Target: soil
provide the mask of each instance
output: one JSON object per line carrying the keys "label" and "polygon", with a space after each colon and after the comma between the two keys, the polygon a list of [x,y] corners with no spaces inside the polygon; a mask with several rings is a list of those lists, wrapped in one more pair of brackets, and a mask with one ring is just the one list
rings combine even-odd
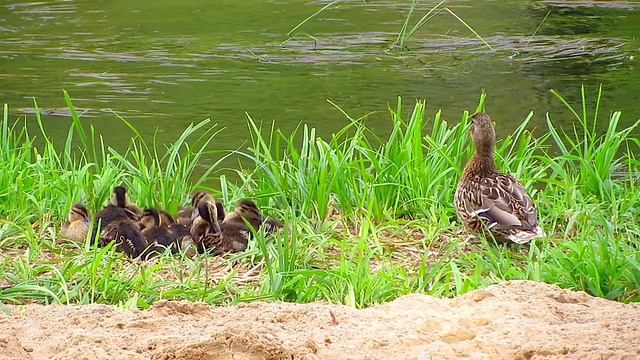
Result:
{"label": "soil", "polygon": [[391,302],[360,310],[341,305],[322,303],[299,304],[255,302],[229,307],[212,307],[206,304],[183,301],[159,301],[147,310],[122,310],[117,307],[97,304],[80,306],[40,305],[8,306],[11,316],[0,312],[0,359],[274,359],[574,359],[640,359],[640,304],[624,304],[592,297],[584,293],[560,289],[556,286],[528,281],[508,281],[451,299],[412,294],[401,297]]}

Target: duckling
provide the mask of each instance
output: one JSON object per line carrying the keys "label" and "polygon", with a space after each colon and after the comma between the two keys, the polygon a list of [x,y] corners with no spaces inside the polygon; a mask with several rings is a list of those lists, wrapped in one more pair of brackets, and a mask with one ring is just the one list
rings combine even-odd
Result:
{"label": "duckling", "polygon": [[90,218],[89,213],[85,206],[81,203],[77,203],[72,205],[68,215],[68,220],[63,223],[60,231],[63,236],[68,239],[77,242],[83,242],[86,238],[90,224]]}
{"label": "duckling", "polygon": [[[224,220],[220,225],[225,251],[234,252],[240,252],[246,250],[249,241],[253,235],[253,231],[257,231],[260,227],[264,227],[267,232],[272,232],[278,229],[283,228],[283,224],[274,219],[266,218],[260,211],[255,203],[250,200],[242,200],[237,205],[233,211],[226,216]],[[249,223],[251,227],[246,224]]]}
{"label": "duckling", "polygon": [[194,213],[194,209],[192,207],[188,207],[180,206],[176,215],[175,221],[179,224],[181,224],[186,226],[190,226],[192,225],[195,218],[191,218]]}
{"label": "duckling", "polygon": [[[132,203],[124,187],[118,186],[114,188],[114,192],[109,204],[96,215],[92,232],[92,241],[98,236],[98,246],[103,247],[115,240],[117,249],[122,252],[133,258],[139,257],[147,247],[148,245],[138,226],[135,222],[139,220],[141,213],[140,209],[136,205]],[[97,232],[99,227],[101,229],[99,235]]]}
{"label": "duckling", "polygon": [[193,222],[190,232],[192,238],[199,253],[203,253],[208,251],[216,255],[224,252],[225,251],[220,228],[217,219],[218,218],[216,205],[211,201],[206,200],[198,202],[198,215]]}
{"label": "duckling", "polygon": [[138,225],[127,219],[118,219],[108,223],[101,231],[99,237],[98,245],[103,247],[115,240],[116,250],[124,253],[131,258],[137,258],[141,256],[149,246],[145,238],[140,231]]}
{"label": "duckling", "polygon": [[146,221],[142,221],[144,215],[150,216],[148,212],[152,210],[158,213],[159,221],[158,226],[166,228],[176,223],[176,221],[172,215],[168,212],[164,210],[147,208],[143,211],[140,216],[139,223],[141,231],[149,224],[154,224],[148,217]]}
{"label": "duckling", "polygon": [[228,223],[245,224],[244,218],[253,226],[254,230],[257,230],[263,226],[268,233],[274,232],[284,227],[284,225],[280,221],[270,218],[264,216],[253,200],[241,200],[236,206],[234,210],[226,216],[222,223],[223,224]]}
{"label": "duckling", "polygon": [[109,204],[96,214],[91,237],[92,242],[95,240],[98,228],[105,229],[111,222],[126,220],[138,221],[141,214],[142,213],[138,207],[131,202],[126,190],[123,186],[117,186],[115,188]]}
{"label": "duckling", "polygon": [[176,220],[166,211],[162,210],[158,210],[159,218],[161,227],[167,228],[172,235],[175,239],[175,245],[176,245],[174,253],[178,250],[185,249],[189,247],[193,242],[190,232],[190,228],[187,226],[176,222]]}
{"label": "duckling", "polygon": [[176,222],[188,226],[192,226],[193,222],[198,215],[198,204],[202,201],[208,201],[215,204],[217,212],[217,218],[218,222],[222,222],[226,214],[224,207],[221,203],[216,201],[209,193],[203,190],[197,190],[192,196],[191,203],[191,207],[181,207],[176,215]]}
{"label": "duckling", "polygon": [[509,174],[500,173],[497,168],[493,157],[495,140],[495,132],[490,117],[484,113],[478,113],[471,117],[472,124],[470,132],[475,148],[475,152],[463,169],[455,194],[454,201],[457,215],[461,222],[472,232],[481,233],[489,232],[497,241],[524,244],[530,242],[533,238],[545,236],[545,232],[538,224],[536,207],[524,188],[515,177]]}
{"label": "duckling", "polygon": [[126,209],[131,215],[132,219],[136,220],[140,218],[142,214],[142,210],[136,204],[132,202],[125,187],[123,186],[116,186],[114,190],[113,194],[109,202],[114,206]]}
{"label": "duckling", "polygon": [[177,248],[176,237],[172,234],[167,226],[161,226],[161,212],[156,209],[148,208],[143,211],[140,221],[141,233],[149,246],[145,252],[146,258],[162,252],[167,248],[171,248],[172,253],[177,252]]}
{"label": "duckling", "polygon": [[175,223],[176,224],[171,224],[168,228],[171,233],[175,237],[178,250],[184,250],[188,248],[194,243],[193,239],[191,235],[190,228],[186,226],[181,224]]}

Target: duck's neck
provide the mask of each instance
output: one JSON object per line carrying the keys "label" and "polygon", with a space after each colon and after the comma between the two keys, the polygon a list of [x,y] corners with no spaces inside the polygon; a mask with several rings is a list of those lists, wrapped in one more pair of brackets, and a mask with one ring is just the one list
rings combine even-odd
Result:
{"label": "duck's neck", "polygon": [[475,152],[468,162],[463,171],[462,175],[464,178],[483,177],[494,174],[498,172],[493,156],[493,152],[491,151],[489,152],[483,152],[481,153]]}

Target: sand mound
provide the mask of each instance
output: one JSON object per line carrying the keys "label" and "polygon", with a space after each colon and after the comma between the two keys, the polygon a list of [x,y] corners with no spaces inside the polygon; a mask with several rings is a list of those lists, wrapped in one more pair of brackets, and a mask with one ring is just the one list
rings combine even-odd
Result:
{"label": "sand mound", "polygon": [[563,290],[555,286],[527,281],[510,281],[466,294],[453,299],[442,299],[416,294],[404,296],[391,302],[363,310],[323,303],[301,304],[258,302],[223,308],[214,308],[201,303],[159,301],[149,310],[122,311],[106,305],[70,306],[9,306],[12,315],[0,314],[0,359],[327,359],[640,359],[640,304],[627,305],[592,297],[582,292]]}

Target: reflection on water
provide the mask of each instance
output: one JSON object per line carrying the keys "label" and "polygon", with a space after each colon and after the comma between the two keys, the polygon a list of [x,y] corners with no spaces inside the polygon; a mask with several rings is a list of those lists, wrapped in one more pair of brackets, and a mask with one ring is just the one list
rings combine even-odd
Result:
{"label": "reflection on water", "polygon": [[[638,46],[634,39],[640,29],[640,17],[638,3],[615,1],[456,1],[449,6],[472,26],[494,47],[490,50],[450,15],[441,14],[423,28],[408,43],[410,51],[401,54],[389,51],[407,13],[409,1],[346,2],[302,26],[300,36],[287,40],[286,33],[326,2],[274,1],[219,1],[214,5],[202,0],[101,3],[82,1],[27,2],[12,0],[1,6],[0,31],[1,101],[10,104],[14,116],[34,113],[33,96],[43,109],[46,131],[61,140],[66,136],[68,115],[61,89],[67,90],[88,124],[92,124],[111,147],[124,148],[131,134],[113,113],[123,116],[149,138],[159,126],[159,141],[170,141],[190,123],[209,118],[227,129],[216,138],[215,148],[235,149],[247,140],[245,110],[255,119],[274,120],[285,133],[292,131],[300,120],[318,128],[319,135],[327,136],[347,123],[342,114],[325,100],[332,100],[355,118],[376,110],[367,120],[368,125],[381,134],[388,132],[390,123],[385,108],[400,96],[410,102],[417,98],[427,98],[429,113],[443,108],[446,119],[457,120],[464,109],[474,109],[482,89],[489,93],[487,109],[499,124],[502,134],[512,131],[531,109],[535,111],[533,126],[544,127],[544,113],[550,111],[555,121],[571,122],[570,115],[548,91],[553,87],[572,101],[579,102],[579,86],[585,84],[594,98],[599,84],[604,84],[604,111],[624,110],[623,121],[629,124],[637,118],[640,77],[637,67]],[[423,14],[435,1],[422,5]]]}

